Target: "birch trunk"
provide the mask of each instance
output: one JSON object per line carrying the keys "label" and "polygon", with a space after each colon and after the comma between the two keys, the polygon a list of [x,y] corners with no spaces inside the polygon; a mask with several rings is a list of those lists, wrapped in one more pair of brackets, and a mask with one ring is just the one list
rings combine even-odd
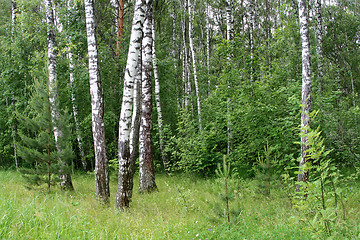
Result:
{"label": "birch trunk", "polygon": [[85,159],[85,155],[82,142],[82,136],[80,128],[80,126],[78,118],[78,108],[76,102],[76,97],[74,91],[75,87],[74,86],[75,82],[74,75],[74,68],[73,55],[70,49],[68,54],[69,64],[69,70],[70,74],[69,78],[70,82],[71,100],[73,113],[75,125],[75,128],[80,156],[82,165],[85,172],[87,171],[87,164]]}
{"label": "birch trunk", "polygon": [[92,127],[95,155],[95,187],[97,199],[106,204],[109,203],[110,192],[109,189],[109,182],[108,161],[106,153],[105,139],[104,114],[104,106],[102,86],[99,69],[97,43],[95,28],[96,28],[94,10],[94,4],[93,0],[84,0],[85,4],[87,38],[89,61],[89,76],[91,100],[92,116]]}
{"label": "birch trunk", "polygon": [[[15,0],[13,0],[11,3],[12,10],[11,19],[11,42],[13,42],[15,33],[16,20],[17,4]],[[18,170],[18,160],[17,156],[16,137],[16,128],[14,124],[15,123],[10,122],[11,131],[11,134],[13,142],[14,154],[14,158],[15,162],[16,170]],[[9,121],[10,121],[11,117],[9,105],[7,96],[5,96],[6,105]],[[12,98],[11,103],[11,105],[15,105],[12,103],[14,102]],[[25,88],[26,86],[26,79],[25,81]]]}
{"label": "birch trunk", "polygon": [[158,189],[155,182],[155,176],[152,143],[152,46],[153,42],[152,33],[152,18],[153,0],[146,0],[145,15],[145,19],[143,29],[142,52],[142,107],[139,142],[139,192],[151,192]]}
{"label": "birch trunk", "polygon": [[[308,133],[307,132],[306,128],[310,123],[311,99],[310,97],[311,89],[311,79],[310,56],[309,35],[308,24],[307,7],[306,0],[299,0],[299,14],[300,30],[302,53],[302,102],[301,125],[301,129],[302,135],[301,140],[301,156],[300,167],[298,177],[298,182],[308,182],[308,171],[303,169],[305,164],[309,161],[307,152],[308,148],[308,138],[302,134]],[[296,191],[300,191],[300,186],[298,186]]]}
{"label": "birch trunk", "polygon": [[188,0],[188,4],[189,24],[189,43],[192,57],[193,71],[195,87],[195,89],[197,100],[197,108],[199,125],[199,129],[201,132],[202,128],[201,111],[200,99],[200,95],[198,81],[197,69],[196,62],[194,46],[193,41],[193,25],[192,25],[194,21],[194,11],[192,7],[191,0]]}
{"label": "birch trunk", "polygon": [[[233,25],[232,4],[232,0],[227,0],[226,3],[226,23],[227,29],[226,29],[228,45],[230,48],[231,44],[230,41],[234,40],[233,39],[234,33]],[[231,124],[232,126],[231,119],[231,99],[232,98],[228,97],[227,102],[227,154],[229,154],[231,150],[231,143],[232,137]],[[227,57],[229,63],[230,65],[233,57],[232,53],[231,52]],[[229,92],[228,90],[229,93],[231,88],[231,83],[229,80],[228,85]]]}
{"label": "birch trunk", "polygon": [[133,190],[133,184],[134,186],[133,180],[135,169],[135,163],[139,155],[139,134],[140,128],[141,106],[141,93],[142,85],[141,87],[142,81],[142,57],[140,53],[136,70],[136,75],[134,81],[133,104],[133,111],[131,127],[130,138],[130,152],[129,175],[129,186],[127,196],[131,202]]}
{"label": "birch trunk", "polygon": [[316,0],[316,14],[317,26],[316,30],[317,36],[317,42],[316,51],[318,60],[317,64],[318,70],[319,90],[320,91],[324,90],[323,89],[323,36],[322,17],[322,13],[321,0]]}
{"label": "birch trunk", "polygon": [[155,45],[156,38],[155,25],[155,21],[153,17],[152,28],[152,36],[153,40],[152,51],[152,59],[153,67],[155,82],[155,100],[158,116],[157,120],[158,120],[159,137],[160,147],[161,156],[165,172],[166,172],[167,175],[169,173],[168,164],[168,163],[164,150],[163,121],[161,104],[160,97],[160,87],[158,71],[157,64],[156,50]]}
{"label": "birch trunk", "polygon": [[[184,108],[188,110],[190,95],[190,91],[191,93],[190,87],[188,83],[189,82],[188,75],[189,66],[188,65],[188,51],[186,37],[186,21],[185,17],[182,17],[181,21],[183,44],[182,58],[183,62],[182,63],[183,70],[182,74],[183,86],[184,104]],[[184,5],[180,5],[184,13],[185,11],[186,13],[187,8],[186,10],[187,1],[185,1]]]}
{"label": "birch trunk", "polygon": [[250,0],[249,5],[249,12],[250,10],[249,17],[249,37],[250,55],[250,80],[253,84],[254,80],[254,21],[255,23],[254,16],[254,4],[253,0]]}
{"label": "birch trunk", "polygon": [[234,33],[233,21],[232,6],[232,0],[226,0],[226,17],[227,35],[227,40],[230,41],[233,39]]}
{"label": "birch trunk", "polygon": [[11,15],[11,31],[12,39],[15,31],[16,20],[17,4],[15,0],[12,0],[11,3],[12,10]]}
{"label": "birch trunk", "polygon": [[207,56],[206,63],[207,70],[208,86],[208,95],[210,95],[211,88],[210,75],[210,26],[210,19],[209,14],[210,16],[210,5],[207,1],[206,3],[206,53],[207,51],[206,58]]}
{"label": "birch trunk", "polygon": [[116,207],[123,209],[129,206],[129,201],[130,201],[128,193],[129,188],[130,168],[130,133],[132,116],[133,102],[134,80],[136,73],[136,67],[138,63],[139,55],[141,47],[142,35],[142,26],[145,18],[144,11],[143,0],[136,0],[135,5],[131,36],[126,68],[125,73],[122,105],[121,110],[119,124],[119,138],[118,147],[119,151],[118,155],[119,161],[119,166],[118,185],[116,199]]}
{"label": "birch trunk", "polygon": [[[56,73],[57,75],[57,54],[55,36],[55,24],[54,13],[53,9],[52,0],[45,0],[46,17],[47,27],[48,56],[48,72],[49,76],[48,80],[49,98],[51,113],[52,120],[54,124],[53,130],[55,139],[56,146],[58,151],[61,152],[62,150],[59,143],[59,138],[63,137],[63,134],[61,130],[58,126],[58,122],[60,114],[58,109],[57,88]],[[63,189],[69,190],[73,190],[73,187],[70,174],[65,174],[60,170],[60,177],[61,181],[60,184]],[[66,165],[66,163],[60,160],[61,164]]]}
{"label": "birch trunk", "polygon": [[[75,128],[80,156],[82,165],[85,172],[87,171],[87,164],[85,159],[85,155],[82,142],[82,136],[79,124],[78,115],[78,108],[76,103],[75,88],[74,83],[75,85],[74,71],[75,67],[74,66],[73,56],[72,49],[71,50],[69,47],[67,56],[69,60],[69,84],[71,96],[71,100],[73,113],[75,125]],[[73,6],[72,8],[73,3],[69,0],[68,2],[67,0],[67,7],[69,11],[73,10]],[[71,37],[70,38],[70,42],[72,42]]]}

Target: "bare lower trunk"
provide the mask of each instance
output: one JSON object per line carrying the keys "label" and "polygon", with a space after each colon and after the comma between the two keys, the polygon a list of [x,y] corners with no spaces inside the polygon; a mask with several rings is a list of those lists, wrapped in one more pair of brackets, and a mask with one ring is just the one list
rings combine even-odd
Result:
{"label": "bare lower trunk", "polygon": [[109,187],[109,182],[108,161],[106,151],[105,141],[104,112],[104,105],[102,88],[102,84],[100,76],[98,58],[97,42],[95,30],[96,22],[95,24],[94,5],[93,0],[85,0],[86,25],[89,61],[89,76],[91,100],[92,116],[92,128],[94,144],[95,158],[95,187],[97,199],[106,204],[109,203],[110,192]]}
{"label": "bare lower trunk", "polygon": [[[62,130],[60,129],[58,125],[60,113],[59,112],[58,99],[57,97],[58,93],[56,76],[57,72],[57,54],[55,36],[55,25],[54,12],[52,2],[52,0],[45,0],[46,15],[47,29],[48,53],[48,70],[49,78],[48,83],[49,95],[49,99],[51,111],[51,115],[53,123],[53,131],[56,145],[58,152],[61,152],[62,150],[60,146],[59,141],[63,136]],[[64,172],[60,169],[60,177],[61,181],[60,184],[63,189],[69,190],[73,190],[73,187],[70,174]],[[60,159],[61,165],[68,165],[64,162]]]}
{"label": "bare lower trunk", "polygon": [[253,0],[250,0],[249,5],[249,36],[250,56],[250,82],[254,83],[254,27],[255,23],[254,16],[254,8],[255,8]]}
{"label": "bare lower trunk", "polygon": [[80,128],[80,126],[78,118],[78,110],[76,102],[76,99],[74,91],[74,70],[73,55],[71,51],[68,54],[69,63],[70,81],[71,101],[75,125],[75,129],[77,138],[78,146],[80,154],[81,161],[84,171],[87,171],[87,164],[85,159],[85,155],[82,142],[82,136]]}
{"label": "bare lower trunk", "polygon": [[158,189],[155,182],[155,177],[153,153],[152,142],[152,46],[153,42],[152,35],[152,0],[146,0],[146,5],[145,18],[143,30],[142,51],[142,106],[139,142],[139,192],[150,192]]}
{"label": "bare lower trunk", "polygon": [[[303,134],[307,134],[307,130],[306,127],[308,127],[310,123],[311,100],[310,96],[311,90],[311,81],[310,54],[308,22],[306,0],[299,0],[299,12],[300,30],[302,53],[302,102],[301,125],[301,130],[302,134],[301,139],[301,156],[300,167],[298,177],[298,182],[308,182],[308,170],[304,169],[304,165],[309,161],[307,150],[308,150],[308,138]],[[299,191],[300,187],[298,186],[297,190]]]}
{"label": "bare lower trunk", "polygon": [[189,24],[189,43],[191,52],[193,68],[194,81],[195,85],[195,89],[197,100],[197,109],[198,115],[199,129],[201,132],[202,128],[201,111],[199,86],[198,81],[197,69],[196,62],[194,46],[193,39],[193,25],[192,25],[194,21],[194,11],[191,2],[191,0],[188,0],[188,4]]}
{"label": "bare lower trunk", "polygon": [[134,80],[136,73],[136,69],[138,62],[141,47],[142,35],[142,27],[145,16],[143,2],[142,0],[136,0],[135,5],[131,36],[128,56],[124,80],[124,85],[122,105],[121,110],[119,124],[119,138],[118,147],[119,151],[118,155],[119,161],[119,166],[118,185],[116,199],[116,207],[122,209],[129,206],[129,202],[130,200],[128,194],[129,189],[130,167],[130,133],[132,116],[133,102]]}
{"label": "bare lower trunk", "polygon": [[129,184],[127,196],[131,202],[133,191],[133,185],[134,185],[133,181],[135,170],[135,163],[139,155],[139,132],[140,128],[141,106],[142,72],[142,57],[140,53],[134,81],[133,104],[133,111],[131,127],[130,138],[130,152],[129,175]]}
{"label": "bare lower trunk", "polygon": [[322,91],[323,87],[323,36],[322,17],[322,13],[321,0],[316,0],[316,4],[317,24],[316,32],[317,38],[317,44],[316,49],[318,61],[317,64],[318,70],[317,68],[318,73],[319,89],[319,91]]}
{"label": "bare lower trunk", "polygon": [[161,105],[160,96],[160,87],[158,71],[157,66],[156,50],[155,45],[156,36],[155,27],[155,21],[153,18],[152,29],[152,36],[153,40],[152,53],[152,60],[154,73],[155,83],[155,100],[158,116],[158,122],[159,136],[160,148],[161,156],[165,172],[168,174],[169,171],[168,166],[169,168],[168,163],[164,150],[163,121]]}

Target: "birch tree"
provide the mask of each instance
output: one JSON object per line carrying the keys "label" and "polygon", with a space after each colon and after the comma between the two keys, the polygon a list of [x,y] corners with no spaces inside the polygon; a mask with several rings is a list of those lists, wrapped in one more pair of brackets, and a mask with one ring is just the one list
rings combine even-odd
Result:
{"label": "birch tree", "polygon": [[[58,99],[57,97],[58,93],[56,76],[57,72],[57,54],[55,36],[55,24],[54,13],[53,9],[52,0],[45,0],[46,17],[47,27],[48,56],[48,79],[49,99],[51,111],[51,115],[54,127],[53,131],[57,148],[60,153],[62,150],[59,143],[60,140],[63,136],[62,130],[60,129],[58,125],[60,114],[58,107]],[[61,169],[60,174],[61,183],[60,184],[63,189],[73,190],[73,187],[70,174],[65,173]],[[61,162],[65,167],[66,163]]]}
{"label": "birch tree", "polygon": [[139,141],[139,192],[150,192],[158,189],[155,182],[155,177],[153,153],[152,142],[152,47],[153,43],[152,32],[152,24],[153,0],[146,0],[145,11],[145,19],[143,28],[142,51],[142,106]]}
{"label": "birch tree", "polygon": [[133,103],[133,113],[131,122],[130,141],[130,152],[129,175],[129,184],[128,191],[127,195],[130,201],[132,199],[133,185],[133,179],[135,171],[135,163],[138,157],[139,153],[139,137],[140,125],[141,115],[142,83],[142,57],[140,53],[136,70],[136,75],[134,80]]}
{"label": "birch tree", "polygon": [[88,65],[90,86],[92,117],[92,128],[94,144],[95,158],[95,189],[97,198],[103,203],[108,204],[110,195],[109,184],[108,160],[107,158],[105,142],[104,111],[104,106],[102,86],[99,69],[97,43],[95,28],[94,1],[92,0],[84,0],[85,6],[87,41],[88,45],[89,67]]}
{"label": "birch tree", "polygon": [[323,87],[323,35],[322,16],[322,11],[321,0],[316,0],[316,15],[317,25],[316,30],[317,42],[316,51],[318,60],[317,63],[318,78],[320,86],[319,87],[319,91],[322,91]]}
{"label": "birch tree", "polygon": [[123,97],[121,110],[119,124],[119,135],[118,150],[119,166],[118,185],[116,199],[116,206],[122,209],[129,206],[129,195],[128,195],[130,171],[130,133],[132,116],[134,84],[134,80],[136,73],[136,65],[137,67],[141,47],[142,35],[142,26],[145,18],[144,11],[144,5],[143,0],[136,0],[135,2],[134,15],[132,23],[132,29],[130,39],[130,43],[126,67],[124,81]]}
{"label": "birch tree", "polygon": [[[307,152],[308,148],[308,139],[305,135],[307,132],[307,127],[309,126],[310,122],[311,100],[310,96],[311,90],[311,81],[310,54],[309,37],[307,9],[307,0],[299,0],[299,11],[300,33],[301,38],[302,58],[302,102],[301,125],[301,156],[300,167],[298,177],[298,182],[308,182],[308,171],[305,169],[304,171],[305,164],[309,161]],[[300,190],[298,185],[298,191]]]}
{"label": "birch tree", "polygon": [[164,150],[163,121],[161,104],[160,97],[160,86],[158,70],[157,63],[156,50],[155,45],[156,39],[155,22],[155,18],[153,18],[152,23],[152,37],[153,41],[152,48],[152,60],[153,68],[155,83],[155,100],[157,111],[158,116],[157,121],[158,121],[159,137],[160,152],[164,168],[166,173],[168,173],[169,169],[168,168],[168,163]]}
{"label": "birch tree", "polygon": [[[80,129],[80,125],[78,117],[78,109],[76,101],[75,88],[75,78],[74,73],[75,67],[74,65],[73,52],[70,46],[68,49],[67,57],[69,61],[69,85],[71,97],[71,101],[72,107],[75,126],[76,136],[81,160],[80,158],[84,171],[88,170],[87,169],[87,164],[85,159],[85,155],[83,145],[82,134]],[[71,0],[67,0],[67,9],[69,13],[74,10],[73,6],[73,2]],[[72,46],[72,39],[70,35],[69,40]],[[70,14],[67,16],[70,17]]]}
{"label": "birch tree", "polygon": [[[231,41],[233,40],[234,34],[233,20],[232,7],[233,7],[232,0],[226,0],[226,27],[227,25],[226,32],[227,40],[229,45],[231,45]],[[231,118],[230,120],[231,112],[231,99],[232,98],[228,97],[227,102],[227,154],[229,154],[231,149],[231,141],[232,137],[231,126]],[[230,67],[233,56],[231,52],[230,54],[228,54],[227,59],[229,62]],[[228,88],[230,92],[231,87],[231,83],[232,82],[228,81]]]}
{"label": "birch tree", "polygon": [[188,28],[189,34],[189,42],[191,53],[193,68],[194,81],[195,85],[195,89],[197,100],[197,109],[198,115],[199,129],[201,132],[202,128],[201,111],[199,86],[198,81],[197,68],[196,63],[196,59],[193,40],[193,29],[194,15],[194,11],[192,5],[191,0],[188,0],[188,4],[189,24],[189,30]]}
{"label": "birch tree", "polygon": [[206,63],[208,83],[208,95],[209,95],[211,90],[210,73],[210,32],[211,28],[210,23],[210,5],[208,1],[206,1]]}

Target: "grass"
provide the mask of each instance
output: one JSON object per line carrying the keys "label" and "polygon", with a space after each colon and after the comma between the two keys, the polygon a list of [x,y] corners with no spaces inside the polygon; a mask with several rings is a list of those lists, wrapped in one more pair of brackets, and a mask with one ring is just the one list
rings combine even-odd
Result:
{"label": "grass", "polygon": [[[305,228],[306,224],[298,220],[296,210],[292,209],[289,201],[281,190],[272,190],[272,200],[256,193],[256,184],[249,180],[241,180],[233,190],[234,199],[231,203],[232,215],[232,222],[229,228],[224,217],[220,217],[217,213],[222,211],[222,202],[218,194],[219,189],[215,179],[199,179],[182,175],[169,177],[163,176],[157,176],[157,184],[160,191],[150,194],[138,194],[135,190],[130,209],[124,212],[117,211],[114,206],[114,201],[116,192],[116,180],[111,181],[111,203],[110,207],[101,206],[95,201],[94,180],[92,175],[76,175],[72,177],[76,192],[63,192],[55,187],[50,194],[40,190],[27,190],[19,173],[8,171],[0,171],[0,239],[203,239],[311,239],[309,232]],[[360,196],[358,183],[348,190],[344,189],[347,193],[345,204],[348,218],[338,239],[360,239]],[[138,183],[136,178],[135,187]]]}

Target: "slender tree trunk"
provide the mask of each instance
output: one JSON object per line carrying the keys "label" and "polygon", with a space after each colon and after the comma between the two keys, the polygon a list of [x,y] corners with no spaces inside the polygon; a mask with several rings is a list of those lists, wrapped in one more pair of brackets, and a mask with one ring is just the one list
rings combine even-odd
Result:
{"label": "slender tree trunk", "polygon": [[188,0],[188,4],[189,24],[189,43],[192,57],[193,69],[194,81],[195,85],[195,89],[197,100],[197,108],[198,114],[199,128],[200,132],[202,130],[202,126],[201,113],[200,96],[198,80],[197,70],[195,53],[193,39],[193,25],[192,25],[194,21],[194,11],[191,2],[191,0]]}
{"label": "slender tree trunk", "polygon": [[119,125],[119,141],[118,145],[119,153],[118,155],[119,159],[119,166],[118,185],[116,199],[116,207],[123,209],[129,206],[129,202],[130,200],[128,195],[130,171],[130,133],[132,116],[133,102],[134,80],[136,73],[136,68],[138,61],[141,48],[142,34],[142,26],[145,18],[143,0],[136,0],[135,5],[131,36],[128,56],[124,80],[124,84],[123,97]]}
{"label": "slender tree trunk", "polygon": [[12,39],[15,32],[16,19],[17,5],[16,0],[12,0],[11,3],[12,10],[11,19],[11,33]]}
{"label": "slender tree trunk", "polygon": [[[62,150],[59,143],[59,138],[63,137],[62,130],[58,126],[58,122],[60,114],[58,109],[57,84],[56,78],[57,70],[57,54],[55,36],[55,24],[54,13],[53,9],[52,0],[45,0],[46,15],[47,29],[48,53],[48,64],[49,78],[48,82],[49,94],[49,101],[50,103],[52,120],[54,124],[53,130],[56,144],[58,152],[61,152]],[[61,182],[60,184],[63,189],[69,190],[73,190],[73,187],[70,174],[64,173],[60,170],[60,176]],[[67,163],[62,162],[63,166]]]}
{"label": "slender tree trunk", "polygon": [[155,24],[155,20],[153,17],[152,30],[152,36],[153,40],[152,51],[152,59],[153,67],[155,82],[155,100],[158,116],[158,124],[159,134],[160,148],[161,156],[165,172],[166,172],[167,175],[169,172],[168,166],[168,162],[164,150],[164,140],[163,125],[163,121],[161,105],[160,96],[160,87],[158,71],[157,65],[157,61],[155,43],[156,39]]}
{"label": "slender tree trunk", "polygon": [[87,164],[85,159],[85,155],[83,147],[82,135],[81,133],[80,126],[78,118],[78,108],[76,103],[75,88],[74,83],[75,85],[74,72],[74,68],[73,55],[71,51],[71,49],[69,49],[68,57],[69,61],[69,66],[70,78],[69,76],[70,82],[71,100],[73,113],[75,125],[75,128],[80,156],[82,165],[85,172],[87,171]]}
{"label": "slender tree trunk", "polygon": [[253,83],[254,81],[254,35],[255,15],[254,10],[255,12],[254,0],[250,0],[249,5],[249,37],[250,55],[250,82]]}
{"label": "slender tree trunk", "polygon": [[100,76],[96,34],[95,29],[96,27],[94,9],[94,4],[93,0],[84,0],[85,4],[87,38],[89,61],[89,76],[92,112],[92,127],[95,155],[95,189],[97,198],[103,203],[108,204],[110,195],[109,184],[108,160],[107,158],[105,140],[104,113],[104,104],[102,88],[102,84]]}
{"label": "slender tree trunk", "polygon": [[[8,117],[10,124],[12,140],[13,140],[14,156],[16,170],[18,170],[18,160],[17,156],[16,137],[16,128],[13,122],[11,122],[12,117],[11,117],[9,105],[7,96],[5,96],[6,105],[8,116]],[[11,21],[11,44],[13,44],[15,32],[16,22],[16,20],[17,4],[15,0],[12,0],[11,3],[12,8]],[[13,102],[14,102],[12,98],[11,103],[12,107],[14,105]],[[10,56],[11,58],[13,57],[11,56]]]}
{"label": "slender tree trunk", "polygon": [[[233,23],[232,4],[232,0],[227,0],[226,3],[226,23],[227,29],[226,29],[228,45],[229,46],[231,47],[231,41],[233,40],[234,32]],[[231,120],[231,104],[232,100],[231,97],[228,97],[227,102],[227,154],[229,154],[231,150],[232,133],[231,128],[232,123]],[[233,58],[233,54],[231,52],[227,57],[229,64],[231,67],[231,62]],[[231,90],[231,83],[232,82],[228,81],[228,91],[230,94]]]}
{"label": "slender tree trunk", "polygon": [[[301,156],[300,167],[298,177],[298,182],[308,182],[308,171],[303,169],[305,164],[309,161],[307,150],[308,150],[308,138],[303,134],[307,134],[306,128],[310,123],[311,100],[310,96],[311,90],[311,78],[310,57],[309,34],[308,26],[307,5],[307,0],[299,0],[299,14],[300,30],[302,53],[302,102],[301,125],[301,130],[302,134],[301,139]],[[296,191],[300,191],[300,186],[298,186]]]}
{"label": "slender tree trunk", "polygon": [[206,55],[207,59],[206,64],[207,69],[208,87],[208,95],[210,95],[211,90],[210,73],[210,27],[211,29],[210,22],[210,5],[208,1],[206,3],[206,50],[207,54]]}
{"label": "slender tree trunk", "polygon": [[152,20],[153,0],[146,0],[146,4],[145,19],[143,29],[142,52],[142,108],[140,128],[139,151],[139,192],[150,192],[158,189],[155,182],[155,177],[153,153],[152,142],[152,46],[153,42],[152,33]]}
{"label": "slender tree trunk", "polygon": [[[190,93],[190,91],[188,81],[188,68],[189,70],[188,63],[188,51],[186,37],[186,18],[182,16],[181,22],[183,43],[182,60],[183,60],[182,64],[183,69],[182,73],[183,89],[184,103],[184,107],[187,111],[189,105]],[[187,2],[186,0],[183,5],[181,5],[183,12],[186,12],[186,8]]]}
{"label": "slender tree trunk", "polygon": [[323,91],[323,36],[322,17],[322,13],[321,0],[316,0],[316,12],[317,26],[316,30],[317,36],[317,44],[316,48],[317,56],[318,59],[317,64],[318,70],[317,68],[318,74],[319,87],[319,91]]}
{"label": "slender tree trunk", "polygon": [[134,185],[133,181],[135,170],[135,163],[139,155],[139,133],[140,129],[141,107],[141,103],[142,81],[142,57],[140,53],[136,70],[136,75],[134,80],[133,105],[133,111],[131,127],[130,138],[130,149],[129,182],[129,186],[127,195],[130,201],[132,197],[133,191],[133,185]]}
{"label": "slender tree trunk", "polygon": [[[75,85],[74,72],[75,67],[74,66],[73,53],[71,48],[68,48],[68,52],[67,56],[69,60],[69,84],[71,96],[71,100],[74,119],[75,124],[75,128],[80,156],[82,165],[85,172],[87,171],[87,164],[85,159],[85,155],[82,142],[82,135],[81,133],[79,121],[77,115],[78,117],[78,108],[76,103],[75,88],[74,83]],[[73,4],[71,0],[67,0],[67,7],[69,11],[73,10],[72,4],[73,6]],[[70,42],[72,42],[71,36],[70,38]]]}

